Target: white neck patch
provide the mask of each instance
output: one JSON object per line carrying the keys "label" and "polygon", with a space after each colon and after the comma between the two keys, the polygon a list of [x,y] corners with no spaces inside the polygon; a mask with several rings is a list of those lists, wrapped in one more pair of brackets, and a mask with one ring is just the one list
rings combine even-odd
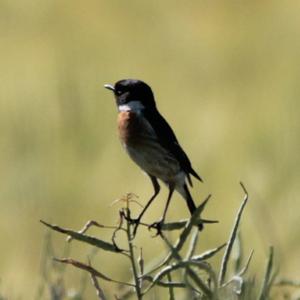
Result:
{"label": "white neck patch", "polygon": [[138,100],[136,101],[131,101],[125,104],[121,105],[118,106],[118,108],[119,112],[130,111],[137,113],[141,113],[141,111],[145,108],[143,104],[139,101]]}

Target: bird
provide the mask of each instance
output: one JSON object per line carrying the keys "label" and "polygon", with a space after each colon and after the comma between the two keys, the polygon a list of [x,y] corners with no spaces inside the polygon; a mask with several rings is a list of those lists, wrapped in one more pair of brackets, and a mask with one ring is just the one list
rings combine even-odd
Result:
{"label": "bird", "polygon": [[[148,227],[157,229],[157,234],[159,233],[165,220],[167,212],[174,190],[178,192],[185,200],[191,216],[197,208],[187,185],[193,187],[191,176],[202,182],[204,182],[192,167],[190,160],[180,145],[176,136],[170,125],[160,113],[157,107],[153,92],[150,86],[142,80],[134,79],[123,79],[118,81],[114,85],[105,83],[104,87],[113,92],[118,111],[118,116],[117,120],[119,137],[122,145],[130,157],[149,177],[153,186],[154,192],[150,199],[136,219],[131,219],[132,222],[136,224],[133,235],[135,236],[137,229],[142,217],[150,205],[160,192],[160,185],[159,180],[165,184],[169,190],[167,199],[163,214],[159,221],[153,223]],[[200,223],[198,226],[201,231],[203,225]]]}

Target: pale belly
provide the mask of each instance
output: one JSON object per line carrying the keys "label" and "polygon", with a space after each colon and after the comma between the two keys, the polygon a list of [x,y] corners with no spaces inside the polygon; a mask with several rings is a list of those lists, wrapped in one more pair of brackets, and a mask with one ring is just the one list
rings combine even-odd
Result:
{"label": "pale belly", "polygon": [[179,178],[177,177],[182,177],[183,172],[181,171],[181,167],[176,159],[162,147],[158,143],[150,141],[152,142],[146,142],[137,146],[130,147],[130,145],[124,146],[127,152],[133,161],[143,170],[150,175],[154,176],[166,183],[177,183]]}

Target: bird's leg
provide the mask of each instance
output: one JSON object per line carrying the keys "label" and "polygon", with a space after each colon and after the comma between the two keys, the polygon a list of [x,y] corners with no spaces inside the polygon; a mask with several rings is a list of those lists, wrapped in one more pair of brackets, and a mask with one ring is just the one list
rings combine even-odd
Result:
{"label": "bird's leg", "polygon": [[135,237],[137,230],[138,227],[140,223],[140,221],[142,217],[146,211],[147,209],[156,197],[158,194],[160,190],[160,186],[156,178],[157,177],[152,176],[148,174],[150,178],[153,185],[154,191],[154,193],[143,209],[139,216],[135,219],[131,219],[130,222],[134,224],[135,224],[133,231],[133,238]]}
{"label": "bird's leg", "polygon": [[156,234],[154,235],[156,236],[160,234],[162,225],[164,223],[166,215],[170,202],[172,195],[174,191],[174,186],[173,184],[169,184],[169,192],[165,208],[163,214],[162,218],[159,221],[155,222],[148,227],[149,230],[153,228],[157,230]]}

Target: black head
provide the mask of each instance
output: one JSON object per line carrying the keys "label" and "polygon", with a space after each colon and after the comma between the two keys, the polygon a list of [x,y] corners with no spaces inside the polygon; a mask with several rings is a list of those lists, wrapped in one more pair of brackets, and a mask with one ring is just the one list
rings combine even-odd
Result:
{"label": "black head", "polygon": [[156,108],[155,102],[153,93],[150,87],[144,82],[139,80],[131,79],[119,80],[121,81],[116,82],[114,86],[108,84],[104,87],[113,91],[116,99],[116,103],[118,107],[128,104],[129,102],[133,102],[137,104],[138,102],[146,109]]}

